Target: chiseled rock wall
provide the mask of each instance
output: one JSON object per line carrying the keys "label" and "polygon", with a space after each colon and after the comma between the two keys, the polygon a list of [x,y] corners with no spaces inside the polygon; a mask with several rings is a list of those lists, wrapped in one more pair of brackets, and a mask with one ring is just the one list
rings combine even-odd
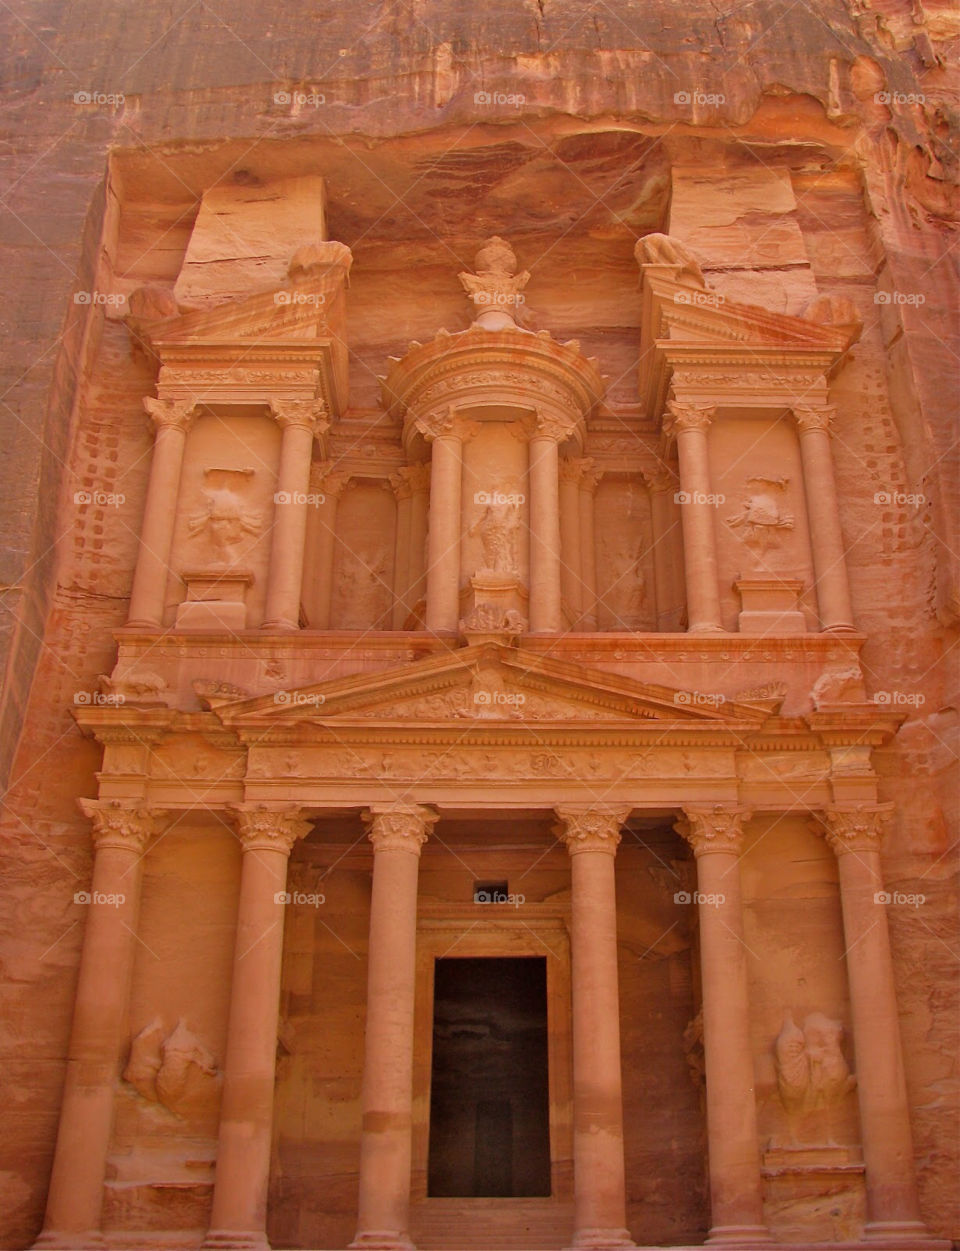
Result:
{"label": "chiseled rock wall", "polygon": [[[0,529],[0,646],[6,678],[0,717],[0,773],[13,766],[13,783],[2,827],[3,1006],[0,1033],[6,1116],[0,1159],[0,1243],[25,1247],[39,1230],[56,1122],[83,917],[72,895],[89,883],[89,838],[74,797],[93,794],[100,750],[78,734],[69,709],[114,663],[113,628],[123,623],[151,447],[140,401],[153,381],[111,306],[73,297],[177,280],[202,191],[229,169],[275,180],[320,171],[328,181],[327,233],[355,251],[348,305],[352,405],[360,423],[377,407],[376,376],[409,339],[467,324],[454,273],[487,233],[508,233],[531,277],[529,307],[556,336],[576,335],[612,377],[611,407],[630,413],[638,313],[633,238],[667,228],[695,248],[715,291],[797,313],[814,291],[852,298],[865,318],[864,337],[834,386],[839,409],[834,447],[857,621],[870,637],[864,656],[869,691],[900,702],[907,719],[894,744],[876,755],[886,797],[900,801],[886,867],[890,888],[927,897],[921,909],[890,907],[924,1213],[937,1233],[960,1236],[956,1199],[956,850],[957,687],[949,661],[959,614],[952,386],[958,340],[949,256],[955,213],[955,92],[943,63],[956,26],[947,5],[828,0],[814,8],[762,3],[718,17],[714,6],[633,0],[590,8],[574,0],[268,5],[239,0],[227,8],[16,0],[3,14],[4,196],[0,235],[5,283]],[[216,978],[230,945],[208,933],[209,1020],[189,1023],[222,1060]],[[198,1145],[193,1178],[204,1176],[211,1085],[201,1083],[188,1109]],[[158,942],[178,921],[184,893],[169,889],[145,920]],[[178,1029],[174,984],[155,989],[161,1045]],[[123,493],[124,505],[78,506],[75,492]],[[116,1130],[122,1146],[137,1124],[126,1091]],[[197,890],[211,867],[200,862],[173,868]],[[221,881],[209,882],[228,933],[231,900]],[[175,1114],[160,1104],[136,1112],[160,1121]],[[768,1064],[773,1038],[759,1038],[758,1059]],[[786,1006],[770,996],[764,1027]]]}

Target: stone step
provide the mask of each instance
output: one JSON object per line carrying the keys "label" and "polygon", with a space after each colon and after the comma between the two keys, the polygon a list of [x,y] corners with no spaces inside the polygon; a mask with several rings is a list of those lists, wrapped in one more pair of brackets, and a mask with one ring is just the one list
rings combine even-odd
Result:
{"label": "stone step", "polygon": [[573,1227],[573,1203],[546,1199],[432,1199],[412,1207],[410,1215],[411,1236],[419,1251],[555,1251],[569,1243]]}

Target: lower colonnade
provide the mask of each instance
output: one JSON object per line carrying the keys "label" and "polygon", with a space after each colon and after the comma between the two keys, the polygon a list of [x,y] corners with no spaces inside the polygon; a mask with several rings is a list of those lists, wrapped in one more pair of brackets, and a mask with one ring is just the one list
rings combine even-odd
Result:
{"label": "lower colonnade", "polygon": [[[288,861],[294,846],[324,814],[308,804],[249,802],[229,805],[229,815],[241,844],[242,862],[212,1215],[204,1247],[267,1251],[267,1209]],[[116,1088],[126,1041],[127,1009],[144,857],[176,814],[121,800],[82,800],[94,830],[93,890],[124,898],[122,907],[92,909],[85,933],[66,1079],[45,1224],[36,1247],[103,1246],[100,1218]],[[418,879],[421,852],[441,814],[439,806],[425,802],[373,804],[360,812],[373,850],[358,1215],[354,1251],[409,1251]],[[569,1247],[606,1251],[635,1246],[627,1229],[618,986],[615,861],[631,805],[587,800],[555,807],[556,833],[569,850],[572,981],[574,1220]],[[748,810],[725,801],[676,806],[675,827],[691,848],[697,867],[711,1226],[707,1242],[741,1249],[772,1244],[764,1221],[740,870]],[[899,1249],[947,1246],[929,1237],[920,1218],[886,914],[874,901],[881,890],[880,843],[890,806],[862,803],[816,810],[809,815],[838,858],[868,1215],[863,1244]]]}

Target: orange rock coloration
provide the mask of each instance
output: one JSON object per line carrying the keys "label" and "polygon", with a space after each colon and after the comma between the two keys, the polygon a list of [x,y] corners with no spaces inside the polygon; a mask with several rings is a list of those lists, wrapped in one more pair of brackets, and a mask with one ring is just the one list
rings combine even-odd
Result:
{"label": "orange rock coloration", "polygon": [[7,9],[8,189],[1,242],[8,274],[3,727],[3,1083],[0,1243],[7,1248],[602,1251],[655,1247],[948,1249],[960,1237],[957,898],[958,581],[955,292],[947,259],[956,226],[955,13],[944,5],[861,0],[738,8],[533,0],[356,5],[128,6],[109,2]]}

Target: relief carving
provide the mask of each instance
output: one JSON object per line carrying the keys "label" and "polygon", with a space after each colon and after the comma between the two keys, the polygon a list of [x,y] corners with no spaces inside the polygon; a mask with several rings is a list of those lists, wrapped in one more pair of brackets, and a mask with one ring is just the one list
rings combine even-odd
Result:
{"label": "relief carving", "polygon": [[614,619],[612,629],[639,630],[647,624],[645,579],[641,566],[643,553],[647,545],[643,540],[632,541],[630,537],[621,533],[604,536],[599,545],[598,567],[609,571],[610,583],[601,598]]}
{"label": "relief carving", "polygon": [[841,1047],[843,1028],[841,1022],[829,1018],[817,1011],[805,1017],[802,1029],[795,1024],[791,1011],[786,1011],[782,1028],[775,1042],[775,1062],[779,1095],[787,1113],[796,1114],[822,1109],[843,1099],[856,1085],[856,1078],[851,1074]]}
{"label": "relief carving", "polygon": [[505,633],[511,635],[519,635],[526,631],[528,623],[517,609],[505,609],[499,605],[479,602],[460,622],[459,626],[461,633]]}
{"label": "relief carving", "polygon": [[811,693],[814,708],[819,710],[822,706],[843,702],[862,702],[864,695],[864,684],[862,672],[856,660],[846,663],[833,664],[827,667],[813,685]]}
{"label": "relief carving", "polygon": [[162,1105],[180,1118],[215,1096],[219,1070],[214,1056],[189,1029],[181,1017],[172,1033],[165,1034],[166,1026],[156,1018],[134,1037],[123,1079],[148,1101]]}
{"label": "relief carving", "polygon": [[781,510],[782,496],[789,484],[789,479],[782,477],[771,478],[760,476],[751,476],[745,480],[744,497],[739,512],[726,518],[727,525],[742,531],[743,542],[762,555],[777,542],[779,530],[793,530],[795,523],[794,516]]}
{"label": "relief carving", "polygon": [[385,544],[377,547],[354,551],[344,548],[338,577],[339,623],[342,628],[366,628],[380,621],[387,609],[391,592],[386,580],[389,566],[389,553]]}
{"label": "relief carving", "polygon": [[520,505],[514,493],[498,493],[468,532],[470,537],[480,537],[483,565],[477,573],[489,573],[517,575],[519,570]]}
{"label": "relief carving", "polygon": [[206,484],[202,491],[203,508],[188,519],[188,534],[205,548],[207,553],[219,564],[230,564],[235,557],[231,549],[244,540],[258,535],[263,524],[261,515],[247,505],[243,488],[256,475],[253,469],[208,468],[203,471]]}

